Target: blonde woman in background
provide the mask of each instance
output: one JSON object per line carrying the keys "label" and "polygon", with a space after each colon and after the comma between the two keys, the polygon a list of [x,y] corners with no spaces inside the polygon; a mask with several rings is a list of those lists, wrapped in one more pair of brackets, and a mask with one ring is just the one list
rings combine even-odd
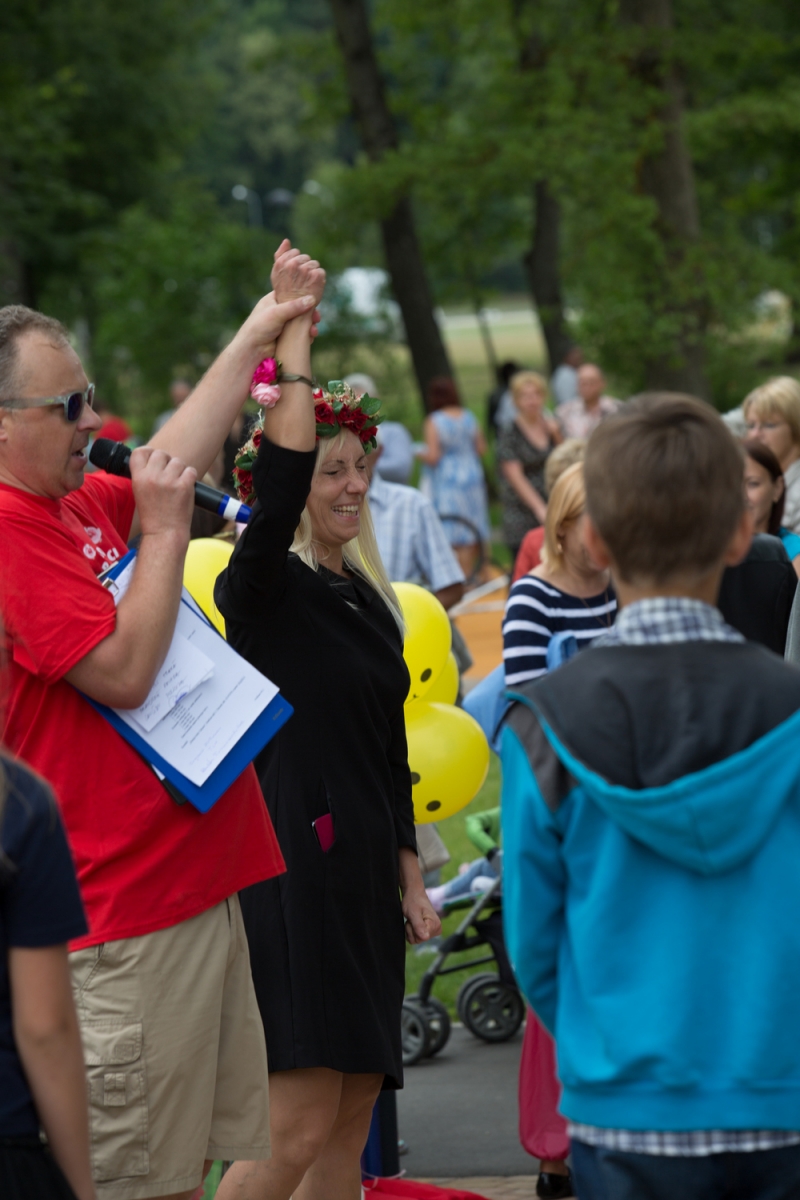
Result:
{"label": "blonde woman in background", "polygon": [[785,490],[783,525],[793,532],[800,533],[800,382],[791,376],[779,376],[771,379],[750,393],[744,401],[743,410],[747,437],[761,442],[772,450],[779,462],[783,473]]}
{"label": "blonde woman in background", "polygon": [[514,422],[499,433],[496,452],[499,469],[499,492],[502,505],[503,534],[514,561],[524,537],[531,529],[543,525],[547,508],[544,474],[547,459],[553,449],[562,439],[556,421],[546,413],[547,387],[545,378],[534,371],[521,371],[512,376],[509,386],[515,409]]}
{"label": "blonde woman in background", "polygon": [[576,463],[560,476],[552,491],[545,521],[545,541],[540,565],[518,580],[511,588],[503,622],[504,656],[507,686],[525,682],[545,673],[548,644],[555,633],[566,631],[573,633],[580,648],[610,628],[615,618],[617,604],[608,570],[599,567],[591,556],[584,539],[586,502],[582,463]]}

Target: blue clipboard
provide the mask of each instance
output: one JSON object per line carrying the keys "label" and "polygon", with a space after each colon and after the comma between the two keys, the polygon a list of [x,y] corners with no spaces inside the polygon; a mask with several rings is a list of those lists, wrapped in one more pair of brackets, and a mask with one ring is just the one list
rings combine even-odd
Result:
{"label": "blue clipboard", "polygon": [[[293,707],[278,693],[266,708],[248,728],[230,752],[217,767],[202,786],[195,784],[153,750],[152,746],[119,717],[114,710],[85,696],[87,700],[139,754],[159,772],[200,812],[207,812],[239,776],[293,714]],[[109,583],[127,567],[136,553],[132,551],[102,574],[100,582]],[[197,620],[201,620],[222,637],[190,595],[182,601]]]}

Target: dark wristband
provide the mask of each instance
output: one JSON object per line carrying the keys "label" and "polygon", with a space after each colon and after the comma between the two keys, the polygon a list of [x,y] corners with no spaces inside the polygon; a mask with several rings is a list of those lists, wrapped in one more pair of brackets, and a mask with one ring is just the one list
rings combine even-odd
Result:
{"label": "dark wristband", "polygon": [[303,382],[313,389],[317,386],[313,380],[299,374],[281,372],[277,377],[278,382]]}

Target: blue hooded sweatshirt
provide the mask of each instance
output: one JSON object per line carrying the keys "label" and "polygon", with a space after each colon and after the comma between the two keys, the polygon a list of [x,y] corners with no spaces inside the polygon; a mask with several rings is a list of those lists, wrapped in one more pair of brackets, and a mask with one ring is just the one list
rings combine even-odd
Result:
{"label": "blue hooded sweatshirt", "polygon": [[504,920],[509,953],[520,987],[556,1041],[563,1113],[576,1122],[623,1129],[800,1129],[800,672],[754,644],[687,643],[670,646],[592,648],[555,673],[520,689],[503,735]]}

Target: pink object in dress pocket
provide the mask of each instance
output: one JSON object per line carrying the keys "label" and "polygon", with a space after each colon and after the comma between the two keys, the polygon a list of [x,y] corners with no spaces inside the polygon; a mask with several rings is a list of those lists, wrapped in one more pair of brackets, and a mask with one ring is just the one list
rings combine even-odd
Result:
{"label": "pink object in dress pocket", "polygon": [[335,843],[335,836],[333,818],[331,813],[327,813],[312,822],[312,827],[323,852],[328,852]]}

